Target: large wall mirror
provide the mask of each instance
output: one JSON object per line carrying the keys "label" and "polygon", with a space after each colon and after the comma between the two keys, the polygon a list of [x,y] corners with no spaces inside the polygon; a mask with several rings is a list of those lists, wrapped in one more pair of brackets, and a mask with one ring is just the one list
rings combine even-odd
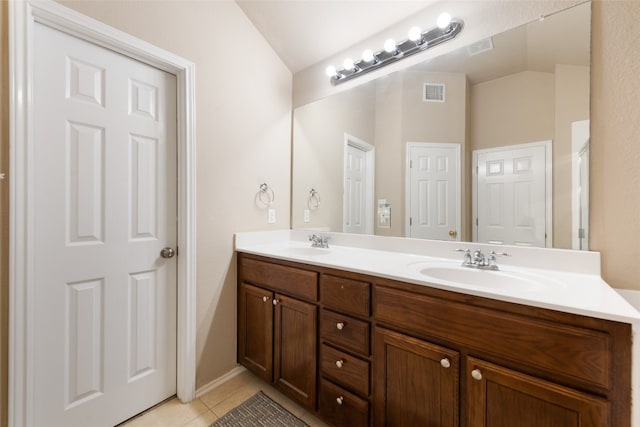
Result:
{"label": "large wall mirror", "polygon": [[293,140],[292,227],[332,231],[432,239],[478,241],[487,243],[581,249],[588,247],[588,190],[590,87],[590,39],[591,3],[585,3],[435,58],[298,108],[294,111]]}

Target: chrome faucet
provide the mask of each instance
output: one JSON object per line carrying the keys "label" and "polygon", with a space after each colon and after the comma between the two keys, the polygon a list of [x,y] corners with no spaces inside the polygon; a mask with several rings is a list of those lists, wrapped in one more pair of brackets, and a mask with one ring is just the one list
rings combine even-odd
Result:
{"label": "chrome faucet", "polygon": [[462,263],[462,267],[463,266],[471,268],[475,268],[485,270],[494,270],[494,271],[499,269],[497,263],[496,256],[511,256],[510,254],[502,252],[498,253],[494,251],[490,252],[488,257],[480,250],[475,250],[472,256],[471,249],[456,249],[456,251],[464,253],[464,258]]}
{"label": "chrome faucet", "polygon": [[329,248],[328,243],[329,237],[327,236],[317,235],[313,234],[309,236],[309,241],[313,242],[312,243],[311,246],[317,248]]}

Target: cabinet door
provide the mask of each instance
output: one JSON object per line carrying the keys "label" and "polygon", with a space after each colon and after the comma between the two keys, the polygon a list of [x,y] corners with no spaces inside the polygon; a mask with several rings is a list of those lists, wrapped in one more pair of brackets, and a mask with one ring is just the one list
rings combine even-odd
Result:
{"label": "cabinet door", "polygon": [[379,426],[401,426],[452,427],[458,425],[459,402],[459,354],[455,351],[397,333],[379,328],[375,328],[373,357],[374,365],[374,425]]}
{"label": "cabinet door", "polygon": [[472,427],[505,427],[509,426],[528,427],[602,427],[610,425],[609,418],[609,403],[603,399],[514,371],[468,356],[466,365],[467,403],[467,426]]}
{"label": "cabinet door", "polygon": [[316,354],[317,314],[315,305],[303,302],[277,293],[275,299],[275,307],[274,378],[275,385],[287,395],[307,408],[315,410],[316,370]]}
{"label": "cabinet door", "polygon": [[248,369],[266,381],[271,382],[273,377],[273,292],[244,283],[241,283],[239,296],[238,325],[238,361]]}

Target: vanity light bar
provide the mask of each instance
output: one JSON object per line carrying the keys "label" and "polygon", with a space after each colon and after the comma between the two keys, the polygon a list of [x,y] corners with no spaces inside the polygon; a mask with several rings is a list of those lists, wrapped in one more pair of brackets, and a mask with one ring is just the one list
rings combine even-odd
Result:
{"label": "vanity light bar", "polygon": [[326,72],[332,84],[336,85],[347,81],[419,52],[423,51],[454,38],[460,33],[463,27],[463,20],[452,18],[447,14],[442,14],[438,19],[438,26],[421,32],[416,26],[409,31],[409,38],[398,43],[389,38],[385,43],[384,48],[376,52],[366,50],[363,54],[363,59],[355,62],[348,58],[344,61],[343,68],[337,69],[333,66],[327,67]]}

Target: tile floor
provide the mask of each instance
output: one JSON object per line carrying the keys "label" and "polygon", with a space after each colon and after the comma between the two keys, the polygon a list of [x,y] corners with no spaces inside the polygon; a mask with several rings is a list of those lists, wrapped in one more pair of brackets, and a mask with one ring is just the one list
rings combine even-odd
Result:
{"label": "tile floor", "polygon": [[248,371],[244,371],[240,374],[187,404],[183,404],[175,397],[120,425],[122,427],[206,427],[229,411],[261,390],[271,398],[312,427],[326,427],[326,424],[319,420],[297,404],[269,385],[260,380]]}

